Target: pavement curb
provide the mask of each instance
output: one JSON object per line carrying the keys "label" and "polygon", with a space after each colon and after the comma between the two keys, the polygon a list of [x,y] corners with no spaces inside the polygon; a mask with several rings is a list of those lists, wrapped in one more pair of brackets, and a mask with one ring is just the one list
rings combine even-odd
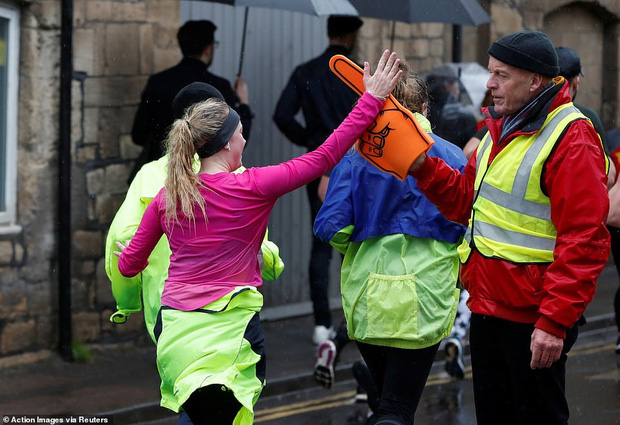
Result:
{"label": "pavement curb", "polygon": [[[158,401],[138,404],[124,408],[99,413],[96,415],[107,416],[112,416],[114,424],[140,424],[167,418],[175,418],[176,414],[160,406]],[[307,373],[295,374],[275,379],[269,380],[262,392],[260,397],[268,397],[275,396],[290,392],[303,390],[314,387],[318,385],[314,380],[313,371]],[[337,366],[335,371],[336,377],[336,382],[343,382],[353,380],[353,376],[351,372],[352,363],[346,363]]]}
{"label": "pavement curb", "polygon": [[[112,416],[115,424],[133,424],[146,423],[159,420],[177,417],[173,412],[159,406],[159,401],[139,404],[116,410],[100,413],[100,415]],[[260,397],[268,397],[277,396],[285,393],[303,390],[319,385],[314,381],[313,371],[311,370],[306,373],[294,374],[275,379],[269,380]],[[615,331],[615,324],[614,313],[597,316],[589,317],[586,324],[582,326],[581,331],[584,335],[584,339],[587,339],[587,334],[597,334],[605,330],[611,332],[610,327]],[[353,376],[351,372],[352,363],[344,363],[336,367],[336,382],[343,382],[353,380]],[[440,349],[431,373],[437,373],[443,370],[443,353]],[[465,353],[467,357],[469,353],[469,346],[465,346]]]}

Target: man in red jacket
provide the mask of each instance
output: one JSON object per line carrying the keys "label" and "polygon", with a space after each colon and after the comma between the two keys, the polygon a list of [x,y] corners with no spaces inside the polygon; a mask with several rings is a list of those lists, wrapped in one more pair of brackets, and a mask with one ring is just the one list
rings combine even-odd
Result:
{"label": "man in red jacket", "polygon": [[534,31],[522,31],[498,39],[488,50],[490,76],[486,86],[492,91],[494,106],[483,108],[488,131],[462,174],[439,159],[422,155],[411,167],[410,174],[418,180],[418,186],[449,220],[469,225],[459,252],[461,262],[460,279],[470,295],[468,304],[472,312],[470,342],[477,419],[479,425],[514,424],[568,424],[569,411],[565,395],[565,356],[577,338],[577,322],[595,293],[596,280],[608,260],[610,248],[609,234],[605,226],[609,205],[606,173],[608,165],[601,143],[591,123],[572,105],[567,81],[560,76],[557,55],[547,35]]}

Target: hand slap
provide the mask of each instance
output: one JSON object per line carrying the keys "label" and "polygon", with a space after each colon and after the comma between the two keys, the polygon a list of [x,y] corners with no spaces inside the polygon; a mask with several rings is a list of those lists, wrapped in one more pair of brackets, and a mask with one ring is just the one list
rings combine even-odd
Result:
{"label": "hand slap", "polygon": [[399,70],[400,60],[393,51],[390,55],[389,50],[385,50],[378,62],[376,71],[372,76],[370,73],[370,66],[366,61],[364,64],[364,70],[363,81],[366,91],[378,98],[385,99],[392,91],[402,74],[402,70]]}

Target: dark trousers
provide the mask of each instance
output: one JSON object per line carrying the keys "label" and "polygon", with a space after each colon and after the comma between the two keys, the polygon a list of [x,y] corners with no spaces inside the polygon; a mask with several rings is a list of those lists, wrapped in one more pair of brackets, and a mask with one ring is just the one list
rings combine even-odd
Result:
{"label": "dark trousers", "polygon": [[[612,226],[607,226],[611,236],[611,250],[616,269],[620,277],[620,229]],[[615,320],[618,331],[620,334],[620,285],[615,294],[614,300],[614,304]]]}
{"label": "dark trousers", "polygon": [[568,425],[569,411],[565,395],[565,366],[568,352],[576,340],[578,329],[576,325],[567,332],[561,357],[551,367],[533,370],[530,367],[531,358],[530,343],[534,325],[513,322],[473,313],[471,320],[470,333],[470,345],[476,415],[478,425]]}
{"label": "dark trousers", "polygon": [[231,391],[219,385],[211,385],[199,389],[193,392],[189,399],[183,404],[183,408],[194,425],[232,425],[234,419],[241,407],[241,403],[237,400]]}
{"label": "dark trousers", "polygon": [[[312,245],[309,266],[310,294],[313,307],[315,325],[322,325],[329,328],[332,324],[332,320],[329,302],[329,274],[333,248],[329,244],[322,241],[312,233]],[[318,179],[309,183],[306,187],[311,210],[311,230],[322,204],[317,193],[319,181]]]}
{"label": "dark trousers", "polygon": [[381,424],[382,422],[407,425],[412,424],[424,388],[438,348],[439,344],[423,349],[403,349],[366,344],[358,341],[357,345],[368,367],[379,394],[379,406],[373,417],[373,423]]}

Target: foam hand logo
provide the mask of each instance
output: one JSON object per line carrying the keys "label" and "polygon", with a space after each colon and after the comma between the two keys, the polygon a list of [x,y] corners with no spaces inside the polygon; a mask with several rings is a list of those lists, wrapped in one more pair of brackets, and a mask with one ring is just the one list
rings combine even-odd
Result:
{"label": "foam hand logo", "polygon": [[[362,135],[358,143],[358,150],[362,156],[378,168],[393,175],[403,181],[407,177],[409,168],[416,158],[423,152],[428,151],[433,143],[433,139],[424,131],[411,112],[402,106],[394,97],[390,95],[375,120]],[[363,70],[347,58],[341,55],[336,55],[330,59],[330,69],[359,95],[363,95]]]}
{"label": "foam hand logo", "polygon": [[377,120],[374,120],[370,127],[363,133],[359,141],[358,146],[359,150],[364,154],[362,155],[380,159],[383,155],[383,148],[384,148],[386,139],[393,129],[389,127],[389,123],[379,130],[378,131],[374,131],[378,126]]}

